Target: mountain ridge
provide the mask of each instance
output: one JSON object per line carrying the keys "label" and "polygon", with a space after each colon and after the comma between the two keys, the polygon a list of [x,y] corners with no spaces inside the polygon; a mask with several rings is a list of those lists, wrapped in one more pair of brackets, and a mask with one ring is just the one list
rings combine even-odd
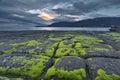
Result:
{"label": "mountain ridge", "polygon": [[99,17],[101,18],[88,19],[80,21],[74,22],[70,22],[64,21],[66,22],[60,22],[54,23],[50,25],[47,26],[50,27],[109,27],[120,26],[120,17]]}

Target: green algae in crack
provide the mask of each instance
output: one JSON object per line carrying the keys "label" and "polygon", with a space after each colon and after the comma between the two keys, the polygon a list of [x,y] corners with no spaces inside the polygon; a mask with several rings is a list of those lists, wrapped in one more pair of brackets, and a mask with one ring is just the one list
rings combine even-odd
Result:
{"label": "green algae in crack", "polygon": [[76,43],[75,45],[75,49],[78,55],[81,56],[85,56],[87,54],[85,50],[86,49],[82,47],[81,43]]}
{"label": "green algae in crack", "polygon": [[0,67],[0,75],[4,75],[6,73],[6,69],[2,67]]}
{"label": "green algae in crack", "polygon": [[87,54],[85,48],[77,48],[75,49],[77,53],[80,57],[86,56],[85,55]]}
{"label": "green algae in crack", "polygon": [[88,51],[109,51],[109,49],[104,48],[100,48],[94,47],[93,48],[85,49]]}
{"label": "green algae in crack", "polygon": [[0,45],[6,44],[4,42],[0,42]]}
{"label": "green algae in crack", "polygon": [[35,40],[30,40],[30,41],[18,43],[12,44],[11,45],[15,47],[23,46],[28,47],[35,46],[39,46],[43,43],[41,43]]}
{"label": "green algae in crack", "polygon": [[59,48],[72,48],[74,44],[74,42],[70,40],[65,40],[61,42],[60,41]]}
{"label": "green algae in crack", "polygon": [[75,48],[77,48],[85,52],[88,51],[106,51],[113,50],[113,48],[109,45],[103,44],[104,41],[95,37],[83,35],[78,35],[80,36],[76,36],[75,39],[72,40],[74,41],[76,45],[75,44]]}
{"label": "green algae in crack", "polygon": [[112,36],[115,42],[120,42],[120,33],[114,33],[116,32],[112,33],[108,33],[106,34]]}
{"label": "green algae in crack", "polygon": [[55,57],[70,56],[78,56],[78,55],[75,49],[71,48],[60,48],[58,49],[57,49]]}
{"label": "green algae in crack", "polygon": [[11,78],[0,76],[0,80],[24,80],[21,78]]}
{"label": "green algae in crack", "polygon": [[11,54],[11,53],[16,51],[16,48],[11,48],[13,49],[6,50],[2,53],[4,54]]}
{"label": "green algae in crack", "polygon": [[44,48],[39,48],[38,51],[35,51],[35,49],[32,49],[28,51],[28,54],[37,55],[41,55],[51,57],[53,56],[55,48],[54,50],[54,48],[46,47],[47,48],[42,49]]}
{"label": "green algae in crack", "polygon": [[69,33],[68,35],[68,33],[64,35],[66,36],[64,37],[69,37],[70,38],[76,36],[74,35]]}
{"label": "green algae in crack", "polygon": [[64,80],[62,79],[67,80],[84,80],[82,79],[86,78],[86,72],[84,68],[78,69],[71,71],[69,71],[61,69],[55,69],[54,65],[53,67],[50,68],[47,72],[44,79],[47,80],[52,79],[50,78],[57,77],[59,79],[61,79]]}
{"label": "green algae in crack", "polygon": [[99,34],[103,36],[108,36],[112,37],[115,42],[120,42],[120,33],[114,32],[110,32],[103,34]]}
{"label": "green algae in crack", "polygon": [[50,40],[61,41],[62,41],[62,39],[58,37],[52,37],[48,39]]}
{"label": "green algae in crack", "polygon": [[83,35],[79,35],[77,36],[72,40],[75,42],[84,42],[88,44],[93,43],[91,44],[96,43],[102,43],[104,41],[102,40],[92,36]]}
{"label": "green algae in crack", "polygon": [[[48,47],[56,48],[57,47],[59,43],[55,43],[51,45]],[[47,46],[48,46],[48,45],[47,44]]]}
{"label": "green algae in crack", "polygon": [[[53,79],[58,80],[56,79],[61,80],[84,80],[86,77],[86,70],[83,68],[82,67],[77,69],[69,70],[64,69],[64,67],[56,68],[57,63],[61,60],[62,60],[62,58],[58,58],[56,59],[55,60],[54,65],[50,68],[47,70],[47,72],[44,77],[44,80],[53,80],[51,79],[55,80]],[[76,58],[78,58],[77,56]]]}
{"label": "green algae in crack", "polygon": [[60,41],[51,40],[47,39],[49,40],[44,41],[44,45],[47,47],[56,48],[58,46],[59,42]]}
{"label": "green algae in crack", "polygon": [[21,66],[13,67],[15,66],[9,67],[11,66],[3,67],[1,65],[0,70],[0,74],[4,75],[8,75],[11,76],[11,75],[24,77],[28,77],[34,80],[35,80],[40,77],[42,73],[46,66],[44,65],[51,59],[49,57],[43,56],[33,56],[36,58],[30,58],[32,59],[21,56],[14,56],[12,57],[11,57],[9,61],[13,62],[10,64],[13,65],[17,65],[15,64],[19,65],[18,64]]}
{"label": "green algae in crack", "polygon": [[[104,44],[105,45],[101,44],[97,44],[89,46],[86,48],[85,47],[86,51],[114,51],[114,48],[113,50],[112,46]],[[100,45],[101,45],[101,46],[100,47]]]}
{"label": "green algae in crack", "polygon": [[97,75],[99,75],[93,80],[120,80],[120,75],[112,74],[111,75],[107,74],[104,70],[100,69],[97,71]]}

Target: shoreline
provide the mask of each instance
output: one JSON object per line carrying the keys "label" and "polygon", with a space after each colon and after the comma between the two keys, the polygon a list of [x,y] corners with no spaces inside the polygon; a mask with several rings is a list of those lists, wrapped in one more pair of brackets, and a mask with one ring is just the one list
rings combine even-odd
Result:
{"label": "shoreline", "polygon": [[[62,75],[63,79],[68,80],[81,80],[82,77],[82,80],[94,80],[98,77],[101,77],[102,73],[106,76],[113,78],[113,74],[117,75],[119,76],[116,76],[120,78],[120,68],[119,70],[120,62],[120,33],[115,32],[109,32],[83,31],[71,31],[73,32],[67,31],[38,31],[34,30],[30,31],[29,30],[25,31],[0,31],[0,66],[1,68],[0,73],[3,75],[0,75],[0,79],[5,79],[3,78],[10,80],[14,79],[17,80],[17,79],[22,80],[51,80],[49,79],[61,80],[61,77],[57,74],[59,73]],[[98,72],[103,72],[100,74],[96,73]],[[72,75],[74,74],[75,76],[69,76],[67,75]],[[78,76],[76,79],[76,75]]]}

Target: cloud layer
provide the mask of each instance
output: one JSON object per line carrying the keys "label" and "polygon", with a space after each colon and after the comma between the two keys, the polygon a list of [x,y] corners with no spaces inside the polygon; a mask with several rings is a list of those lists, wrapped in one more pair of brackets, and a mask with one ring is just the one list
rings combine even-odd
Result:
{"label": "cloud layer", "polygon": [[112,16],[120,16],[120,0],[10,0],[12,1],[6,0],[0,0],[0,23],[8,23],[29,24],[40,25],[49,24],[54,22],[63,21],[74,21],[81,20],[89,18],[101,17]]}

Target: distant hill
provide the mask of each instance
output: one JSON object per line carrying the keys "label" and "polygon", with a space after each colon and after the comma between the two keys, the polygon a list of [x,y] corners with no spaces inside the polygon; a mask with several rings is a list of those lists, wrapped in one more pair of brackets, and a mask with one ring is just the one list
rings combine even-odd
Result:
{"label": "distant hill", "polygon": [[62,22],[54,23],[50,25],[47,26],[52,27],[107,27],[120,26],[120,17],[102,17],[100,18],[88,19],[80,21],[74,22]]}

